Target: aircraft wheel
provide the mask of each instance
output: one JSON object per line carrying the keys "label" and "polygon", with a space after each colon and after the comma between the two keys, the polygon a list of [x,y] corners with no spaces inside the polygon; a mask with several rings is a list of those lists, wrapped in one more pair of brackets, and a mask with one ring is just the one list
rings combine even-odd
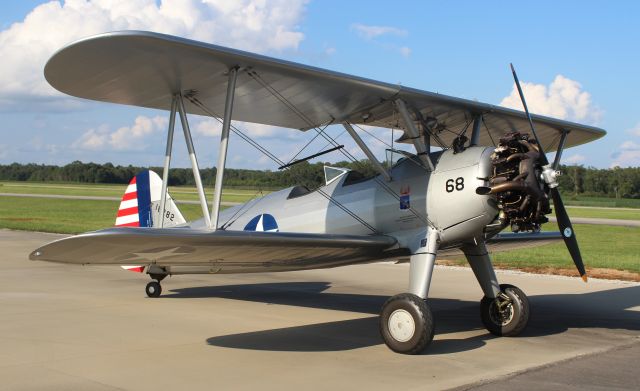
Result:
{"label": "aircraft wheel", "polygon": [[380,317],[380,331],[385,344],[392,350],[398,353],[409,354],[417,354],[423,351],[432,340],[434,336],[434,319],[431,311],[425,300],[413,294],[407,293],[392,296],[383,306]]}
{"label": "aircraft wheel", "polygon": [[160,283],[156,281],[152,281],[147,284],[145,289],[148,297],[158,297],[162,294],[162,289]]}
{"label": "aircraft wheel", "polygon": [[481,318],[484,325],[488,331],[497,336],[516,336],[522,332],[526,327],[529,319],[530,309],[528,298],[520,289],[514,286],[506,284],[500,284],[501,294],[495,299],[489,298],[485,296],[481,301]]}

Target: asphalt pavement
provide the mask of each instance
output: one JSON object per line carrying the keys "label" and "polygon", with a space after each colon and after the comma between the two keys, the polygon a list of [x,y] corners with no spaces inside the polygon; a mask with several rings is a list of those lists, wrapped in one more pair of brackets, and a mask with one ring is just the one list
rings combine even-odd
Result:
{"label": "asphalt pavement", "polygon": [[0,230],[0,389],[156,390],[163,389],[339,390],[346,389],[388,390],[447,389],[458,387],[488,389],[594,389],[608,388],[639,389],[637,372],[640,355],[640,283],[590,279],[586,285],[579,278],[547,276],[498,271],[500,282],[517,285],[529,295],[533,311],[528,329],[518,338],[496,338],[483,328],[479,318],[480,289],[468,267],[436,267],[429,301],[436,319],[436,337],[422,356],[396,355],[383,344],[378,332],[378,310],[389,296],[407,290],[409,266],[384,263],[300,272],[228,275],[177,276],[163,280],[163,296],[154,300],[143,293],[149,276],[106,266],[89,267],[28,261],[28,252],[61,235]]}

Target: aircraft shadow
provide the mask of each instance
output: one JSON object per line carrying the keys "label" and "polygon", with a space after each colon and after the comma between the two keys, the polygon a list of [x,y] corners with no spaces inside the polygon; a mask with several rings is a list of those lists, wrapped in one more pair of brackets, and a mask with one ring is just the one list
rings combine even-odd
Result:
{"label": "aircraft shadow", "polygon": [[[221,298],[245,301],[352,312],[375,315],[361,318],[212,337],[207,339],[208,345],[239,349],[278,351],[299,351],[312,352],[348,350],[383,344],[379,334],[378,313],[388,297],[379,295],[363,295],[326,292],[332,284],[326,282],[288,282],[284,283],[271,283],[197,287],[172,290],[164,298]],[[539,295],[530,297],[532,313],[528,328],[523,332],[523,337],[537,337],[562,333],[571,328],[601,328],[640,331],[640,314],[626,309],[640,305],[640,285],[582,294]],[[445,354],[476,349],[485,345],[486,341],[495,337],[487,332],[481,335],[467,338],[438,338],[438,335],[484,329],[479,317],[479,302],[435,298],[429,300],[436,319],[436,337],[425,353],[429,355]]]}

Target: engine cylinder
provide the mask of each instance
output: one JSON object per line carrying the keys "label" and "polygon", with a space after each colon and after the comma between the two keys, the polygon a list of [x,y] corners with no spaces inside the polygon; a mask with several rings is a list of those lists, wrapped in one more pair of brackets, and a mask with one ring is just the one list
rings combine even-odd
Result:
{"label": "engine cylinder", "polygon": [[495,194],[500,213],[500,219],[503,225],[511,225],[512,231],[540,231],[540,225],[548,221],[545,215],[551,212],[548,195],[548,190],[541,178],[542,169],[539,164],[540,152],[536,142],[527,135],[512,131],[501,138],[491,157],[493,172],[490,178],[488,187],[480,187],[475,191],[479,194]]}

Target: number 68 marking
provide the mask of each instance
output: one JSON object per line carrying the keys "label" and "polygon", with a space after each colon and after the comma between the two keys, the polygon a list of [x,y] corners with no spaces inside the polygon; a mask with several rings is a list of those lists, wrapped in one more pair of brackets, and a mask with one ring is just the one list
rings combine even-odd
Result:
{"label": "number 68 marking", "polygon": [[448,179],[446,182],[445,187],[447,192],[450,193],[454,191],[454,190],[459,191],[463,190],[464,188],[464,179],[463,177],[459,177],[454,180],[455,179]]}

